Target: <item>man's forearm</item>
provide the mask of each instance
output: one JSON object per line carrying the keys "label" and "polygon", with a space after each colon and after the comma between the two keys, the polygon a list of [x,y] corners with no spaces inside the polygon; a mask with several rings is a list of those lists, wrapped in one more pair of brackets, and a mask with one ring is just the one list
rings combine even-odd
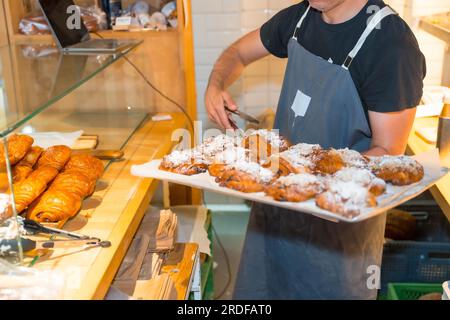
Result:
{"label": "man's forearm", "polygon": [[389,151],[382,147],[378,146],[373,146],[368,150],[362,153],[366,156],[380,156],[389,155]]}
{"label": "man's forearm", "polygon": [[225,50],[217,61],[210,76],[209,83],[223,90],[230,86],[233,82],[237,80],[241,74],[245,66],[240,57],[239,52],[235,45],[231,45],[228,49]]}

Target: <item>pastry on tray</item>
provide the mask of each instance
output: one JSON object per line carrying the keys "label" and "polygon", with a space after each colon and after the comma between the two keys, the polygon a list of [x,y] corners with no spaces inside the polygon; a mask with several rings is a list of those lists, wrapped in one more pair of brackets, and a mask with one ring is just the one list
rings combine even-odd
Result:
{"label": "pastry on tray", "polygon": [[61,171],[69,160],[71,156],[71,152],[72,152],[70,148],[66,146],[61,145],[59,146],[54,146],[49,148],[43,152],[37,163],[37,168],[44,166],[50,166],[55,168],[59,171]]}
{"label": "pastry on tray", "polygon": [[216,136],[205,139],[202,144],[194,148],[206,158],[204,159],[213,159],[217,154],[222,152],[228,149],[232,149],[238,147],[242,145],[242,138],[238,135],[229,135],[221,134]]}
{"label": "pastry on tray", "polygon": [[[17,163],[24,158],[34,142],[34,140],[32,137],[25,135],[13,134],[7,138],[8,154],[9,161],[11,166],[15,165]],[[5,148],[3,142],[0,145],[0,169],[4,168],[6,167]]]}
{"label": "pastry on tray", "polygon": [[373,207],[377,205],[376,196],[370,192],[368,188],[352,181],[349,182],[341,181],[337,179],[329,179],[325,184],[325,192],[322,193],[316,196],[316,202],[317,206],[323,209],[342,215],[342,216],[351,218],[360,214],[362,208]]}
{"label": "pastry on tray", "polygon": [[347,182],[354,182],[364,187],[368,188],[370,192],[376,196],[378,196],[384,193],[386,189],[386,182],[383,180],[375,176],[370,170],[361,168],[353,167],[347,167],[335,173],[332,177],[332,179],[336,179],[340,181]]}
{"label": "pastry on tray", "polygon": [[369,166],[369,158],[354,150],[353,150],[347,148],[343,149],[339,149],[335,151],[339,154],[345,165],[345,166],[349,167],[364,168],[368,168]]}
{"label": "pastry on tray", "polygon": [[184,151],[175,150],[170,154],[164,157],[160,165],[160,169],[166,171],[180,174],[189,176],[205,172],[207,171],[209,162],[202,153],[195,149],[182,150]]}
{"label": "pastry on tray", "polygon": [[282,176],[286,176],[292,173],[311,173],[314,169],[314,165],[313,158],[321,149],[319,145],[301,143],[291,147],[287,150],[278,154],[275,154],[270,157],[269,161],[264,164],[264,167],[270,168],[274,172]]}
{"label": "pastry on tray", "polygon": [[246,133],[243,142],[243,147],[251,151],[252,156],[252,160],[256,162],[265,161],[272,155],[278,153],[285,151],[289,148],[290,144],[287,139],[279,135],[276,131],[272,130],[261,129],[259,130],[251,130],[250,132]]}
{"label": "pastry on tray", "polygon": [[345,167],[345,163],[339,151],[332,149],[327,150],[323,149],[324,150],[320,150],[312,156],[312,160],[314,164],[313,169],[316,173],[325,174],[333,174],[338,171]]}
{"label": "pastry on tray", "polygon": [[292,174],[278,178],[274,183],[267,186],[265,190],[267,195],[278,201],[302,202],[313,198],[323,190],[323,183],[321,177],[307,173],[300,173],[298,174]]}
{"label": "pastry on tray", "polygon": [[81,208],[82,200],[78,195],[69,191],[61,190],[49,190],[31,205],[27,213],[27,218],[39,222],[59,222],[71,218],[77,214]]}
{"label": "pastry on tray", "polygon": [[241,147],[232,147],[234,148],[229,148],[223,151],[216,154],[212,163],[208,167],[208,171],[211,176],[215,177],[219,177],[223,172],[226,168],[227,165],[235,163],[239,161],[245,160],[249,161],[249,150],[245,149]]}
{"label": "pastry on tray", "polygon": [[381,157],[370,157],[370,166],[373,173],[378,177],[394,185],[403,186],[418,182],[424,178],[424,170],[422,165],[413,158],[406,156],[383,156]]}
{"label": "pastry on tray", "polygon": [[233,164],[227,165],[216,178],[216,182],[218,182],[220,186],[225,187],[246,193],[260,192],[264,190],[266,185],[272,182],[276,177],[273,172],[257,163],[243,160],[241,160]]}

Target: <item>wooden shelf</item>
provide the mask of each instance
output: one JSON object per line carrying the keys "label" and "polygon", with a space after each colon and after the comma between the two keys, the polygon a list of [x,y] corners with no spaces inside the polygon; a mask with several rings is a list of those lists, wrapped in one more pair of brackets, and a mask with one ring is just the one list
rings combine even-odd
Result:
{"label": "wooden shelf", "polygon": [[[429,117],[427,118],[419,118],[415,120],[414,126],[409,138],[408,143],[408,152],[411,154],[420,154],[426,152],[435,148],[437,146],[428,143],[418,136],[414,129],[424,127],[437,127],[438,123],[438,117]],[[430,190],[434,198],[449,220],[450,222],[450,173],[442,179],[434,186]]]}

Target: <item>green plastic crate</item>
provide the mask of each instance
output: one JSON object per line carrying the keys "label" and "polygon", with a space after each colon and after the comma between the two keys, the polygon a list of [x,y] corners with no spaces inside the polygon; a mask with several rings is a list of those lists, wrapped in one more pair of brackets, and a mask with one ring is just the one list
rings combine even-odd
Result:
{"label": "green plastic crate", "polygon": [[418,300],[422,296],[426,294],[433,293],[443,293],[442,284],[428,284],[406,283],[388,283],[388,291],[387,300]]}

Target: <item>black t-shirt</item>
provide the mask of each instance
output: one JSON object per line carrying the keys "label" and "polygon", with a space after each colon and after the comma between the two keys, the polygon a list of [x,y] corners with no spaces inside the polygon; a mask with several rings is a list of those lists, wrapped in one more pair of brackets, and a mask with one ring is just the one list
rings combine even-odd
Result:
{"label": "black t-shirt", "polygon": [[[425,59],[419,48],[416,38],[406,23],[397,15],[391,15],[386,17],[381,21],[380,28],[373,30],[352,62],[349,69],[367,115],[368,110],[378,112],[393,112],[417,106],[422,96],[423,82],[426,72],[426,66]],[[327,60],[331,59],[335,64],[342,65],[346,58],[357,42],[366,27],[368,19],[375,13],[372,6],[385,7],[384,1],[379,0],[369,0],[366,6],[353,18],[343,23],[337,24],[329,24],[323,21],[321,12],[311,8],[297,34],[298,42],[310,52]],[[281,58],[285,58],[289,55],[287,51],[288,43],[294,33],[297,24],[309,4],[304,1],[281,11],[262,26],[260,33],[263,44],[270,53]]]}

